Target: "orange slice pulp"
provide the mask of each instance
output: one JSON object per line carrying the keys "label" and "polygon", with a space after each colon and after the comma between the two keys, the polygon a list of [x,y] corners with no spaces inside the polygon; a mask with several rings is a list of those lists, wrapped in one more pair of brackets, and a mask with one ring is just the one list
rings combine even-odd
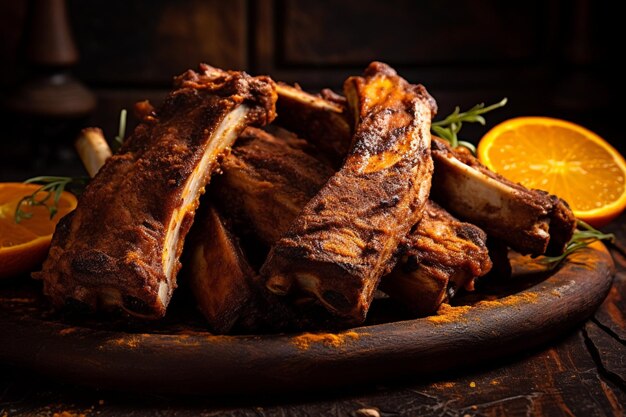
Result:
{"label": "orange slice pulp", "polygon": [[[42,186],[35,184],[13,183],[0,183],[0,278],[5,278],[33,271],[46,257],[54,230],[60,218],[74,209],[77,203],[76,197],[68,192],[63,192],[58,204],[58,213],[51,219],[47,207],[22,204],[21,209],[33,217],[21,219],[20,223],[15,223],[15,212],[19,201],[24,197],[31,194]],[[37,199],[45,197],[45,193],[37,195]]]}

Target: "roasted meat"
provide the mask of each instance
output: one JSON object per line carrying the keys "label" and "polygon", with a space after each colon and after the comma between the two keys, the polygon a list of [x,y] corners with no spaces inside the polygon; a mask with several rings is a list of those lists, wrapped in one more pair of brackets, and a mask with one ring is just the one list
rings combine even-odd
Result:
{"label": "roasted meat", "polygon": [[[240,230],[250,227],[252,236],[270,246],[285,232],[304,206],[333,174],[329,166],[305,152],[301,142],[288,136],[284,139],[275,137],[259,129],[247,128],[230,155],[222,163],[223,173],[212,182],[211,192],[214,202],[226,202],[225,212],[232,223],[238,224]],[[485,244],[486,234],[476,226],[458,221],[439,206],[429,201],[425,206],[423,219],[412,230],[407,237],[407,243],[401,245],[399,263],[389,275],[383,277],[379,288],[405,304],[413,314],[422,315],[434,312],[443,301],[448,301],[458,289],[472,286],[474,279],[487,273],[491,265]],[[231,285],[237,285],[236,278]]]}
{"label": "roasted meat", "polygon": [[[341,100],[340,96],[336,97],[329,91],[324,92],[325,97],[314,96],[303,91],[298,87],[293,87],[279,82],[277,86],[278,99],[277,104],[277,124],[286,128],[301,137],[310,141],[323,153],[327,156],[335,168],[339,168],[350,147],[350,141],[345,139],[351,137],[351,128],[346,109],[345,99]],[[330,95],[335,101],[327,99]]]}
{"label": "roasted meat", "polygon": [[410,85],[392,69],[383,63],[371,63],[363,77],[351,77],[346,81],[344,88],[357,124],[352,147],[341,168],[307,204],[296,218],[287,233],[275,243],[261,271],[267,279],[267,287],[276,294],[287,294],[294,287],[311,294],[330,311],[347,322],[359,323],[364,320],[380,278],[395,265],[394,255],[400,242],[420,219],[429,193],[432,168],[430,153],[430,122],[436,110],[435,102],[421,85]]}
{"label": "roasted meat", "polygon": [[209,202],[205,200],[192,229],[190,241],[189,283],[200,310],[206,318],[212,330],[217,333],[225,333],[230,331],[255,297],[254,291],[253,280],[256,274],[248,262],[238,240],[228,228],[216,209]]}
{"label": "roasted meat", "polygon": [[447,142],[434,136],[432,143],[432,151],[435,168],[433,179],[432,197],[452,213],[464,220],[480,226],[491,236],[502,240],[515,250],[523,254],[540,255],[544,254],[553,255],[561,254],[572,235],[576,225],[575,218],[567,203],[555,196],[539,190],[530,190],[519,184],[514,183],[484,167],[471,153],[463,148],[452,149]]}
{"label": "roasted meat", "polygon": [[382,280],[379,288],[394,298],[400,301],[414,314],[420,316],[434,313],[442,303],[450,300],[459,289],[473,290],[474,279],[484,275],[490,270],[492,265],[486,244],[487,236],[480,228],[468,223],[460,222],[435,203],[429,201],[424,210],[424,215],[414,231],[408,235],[406,249],[402,250],[399,262],[391,273]]}
{"label": "roasted meat", "polygon": [[276,95],[274,82],[267,77],[251,77],[244,73],[218,70],[208,66],[201,66],[201,72],[188,71],[175,79],[175,87],[158,111],[142,121],[117,155],[110,158],[87,187],[74,212],[62,219],[54,235],[50,252],[41,272],[33,275],[44,280],[44,292],[57,308],[69,303],[96,309],[120,308],[133,315],[148,318],[162,318],[176,285],[176,276],[180,266],[179,257],[201,195],[224,150],[230,146],[247,125],[263,125],[274,119]]}
{"label": "roasted meat", "polygon": [[306,204],[322,187],[335,171],[329,166],[320,162],[306,151],[308,146],[306,142],[293,136],[278,137],[256,128],[247,128],[240,137],[231,154],[224,161],[221,168],[224,174],[216,176],[209,192],[215,196],[214,201],[243,232],[252,234],[269,247],[277,241],[287,230],[295,217]]}
{"label": "roasted meat", "polygon": [[230,225],[213,205],[205,198],[193,226],[186,251],[189,255],[188,279],[195,299],[200,310],[206,318],[212,332],[217,334],[296,330],[322,328],[328,329],[334,326],[329,315],[305,300],[296,296],[288,299],[274,295],[267,290],[262,279],[251,265],[238,237],[234,233]]}
{"label": "roasted meat", "polygon": [[[472,155],[461,148],[453,149],[443,140],[434,137],[432,145],[435,170],[433,180],[433,196],[442,205],[463,220],[480,225],[489,235],[499,238],[512,248],[524,254],[539,255],[544,254],[551,255],[560,254],[571,237],[575,226],[574,214],[563,200],[539,190],[530,190],[490,171],[479,163]],[[279,90],[279,104],[282,112],[287,113],[289,117],[277,119],[277,123],[285,125],[326,152],[330,160],[341,160],[343,152],[348,149],[351,139],[347,129],[349,117],[340,100],[311,95],[295,87],[281,86]],[[316,116],[298,118],[299,114]],[[323,145],[327,137],[331,142],[327,145]]]}

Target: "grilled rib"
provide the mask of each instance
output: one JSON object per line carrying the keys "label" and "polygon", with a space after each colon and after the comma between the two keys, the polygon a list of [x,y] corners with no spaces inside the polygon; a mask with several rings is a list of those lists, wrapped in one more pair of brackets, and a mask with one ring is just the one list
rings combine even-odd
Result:
{"label": "grilled rib", "polygon": [[359,323],[364,320],[380,277],[391,269],[396,248],[414,224],[418,222],[429,193],[432,162],[430,155],[430,122],[437,106],[423,86],[410,85],[385,64],[371,63],[363,77],[350,77],[344,85],[350,105],[357,117],[358,122],[352,148],[341,168],[303,209],[285,235],[273,246],[261,272],[267,279],[267,287],[276,294],[287,294],[293,285],[311,294],[331,312],[351,323]]}
{"label": "grilled rib", "polygon": [[474,280],[490,271],[492,265],[486,243],[487,237],[484,231],[474,225],[459,221],[435,203],[429,201],[424,210],[424,214],[415,231],[409,234],[407,248],[402,251],[399,262],[391,273],[382,280],[379,288],[392,297],[400,301],[415,315],[421,316],[434,313],[442,303],[448,301],[461,289],[473,290]]}
{"label": "grilled rib", "polygon": [[[247,128],[238,140],[237,145],[221,165],[223,173],[213,181],[210,191],[214,202],[220,202],[229,220],[243,229],[268,246],[279,239],[309,200],[313,198],[334,172],[328,165],[303,151],[303,144],[298,140],[288,137],[286,139],[275,137],[257,128]],[[407,245],[403,244],[399,263],[390,275],[383,276],[380,287],[393,297],[403,302],[410,311],[420,316],[434,312],[442,302],[451,298],[456,290],[465,287],[471,288],[474,279],[487,273],[492,265],[485,245],[486,234],[476,226],[458,221],[436,204],[428,201],[424,209],[424,217],[407,237]]]}
{"label": "grilled rib", "polygon": [[212,331],[222,334],[230,331],[240,318],[241,314],[247,309],[254,298],[253,278],[256,274],[250,265],[237,239],[227,227],[218,212],[209,202],[205,201],[202,206],[192,229],[189,245],[191,254],[189,261],[189,283],[200,310],[208,321]]}
{"label": "grilled rib", "polygon": [[210,189],[210,193],[215,196],[214,200],[240,230],[259,239],[268,247],[275,243],[288,229],[295,217],[306,204],[322,187],[335,171],[306,152],[308,146],[306,142],[295,137],[277,137],[258,128],[247,128],[240,136],[231,154],[224,161],[221,167],[223,174],[216,177]]}
{"label": "grilled rib", "polygon": [[[575,220],[572,212],[565,201],[539,190],[530,190],[488,170],[462,148],[451,149],[445,141],[433,137],[432,145],[435,170],[433,177],[433,196],[439,203],[463,220],[479,225],[491,236],[497,237],[519,252],[534,255],[554,255],[562,253],[575,228]],[[310,141],[326,152],[331,160],[341,160],[343,153],[349,146],[351,139],[345,128],[348,117],[339,100],[327,100],[323,97],[311,95],[295,87],[281,86],[278,91],[278,104],[284,113],[290,113],[289,118],[278,118],[276,122],[292,128],[302,137]],[[298,114],[316,114],[318,122],[308,117],[297,118]],[[331,138],[331,145],[323,145],[327,137]],[[324,112],[329,114],[325,117],[319,115]]]}
{"label": "grilled rib", "polygon": [[447,142],[434,136],[432,143],[432,151],[435,168],[433,179],[432,197],[455,215],[484,229],[489,235],[502,240],[515,250],[523,254],[540,255],[544,254],[553,255],[561,254],[572,235],[577,222],[566,202],[541,190],[531,190],[510,181],[486,168],[464,148],[452,149]]}
{"label": "grilled rib", "polygon": [[179,257],[200,196],[223,151],[230,146],[246,125],[263,125],[274,119],[276,94],[274,82],[267,77],[252,77],[240,72],[226,72],[202,64],[200,73],[188,71],[175,79],[175,87],[157,113],[144,119],[123,146],[119,154],[109,158],[82,195],[75,211],[61,220],[54,235],[50,252],[41,272],[33,275],[44,280],[44,292],[57,308],[69,302],[95,309],[120,308],[135,316],[150,318],[162,317],[176,286],[176,276],[180,266]]}

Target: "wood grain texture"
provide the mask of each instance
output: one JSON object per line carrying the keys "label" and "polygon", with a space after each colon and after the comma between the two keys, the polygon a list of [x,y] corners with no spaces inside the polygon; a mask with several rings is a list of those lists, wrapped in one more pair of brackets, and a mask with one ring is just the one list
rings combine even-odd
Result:
{"label": "wood grain texture", "polygon": [[356,328],[340,334],[302,335],[218,336],[197,330],[170,331],[162,326],[157,332],[129,333],[111,329],[72,325],[41,315],[41,300],[5,291],[3,304],[0,308],[0,326],[6,339],[0,346],[0,361],[72,382],[118,390],[215,395],[298,392],[304,390],[339,389],[353,385],[457,369],[507,356],[538,346],[565,332],[589,316],[604,298],[610,286],[613,269],[611,257],[601,244],[578,252],[560,269],[548,277],[537,275],[539,267],[527,258],[516,258],[514,280],[529,288],[518,293],[493,300],[488,297],[464,307],[457,307],[453,315],[387,323]]}
{"label": "wood grain texture", "polygon": [[[301,0],[276,0],[277,19],[275,23],[279,36],[276,46],[281,66],[364,66],[375,56],[378,60],[397,65],[443,65],[460,66],[464,64],[497,64],[504,61],[521,62],[540,59],[547,45],[545,41],[550,28],[543,24],[544,14],[550,10],[542,6],[542,2],[528,2],[524,8],[515,7],[511,4],[487,0],[471,1],[439,1],[435,2],[392,0],[386,1],[383,7],[380,3],[357,0],[348,0],[340,2],[325,0],[313,2]],[[480,48],[468,48],[467,39],[472,39]],[[351,28],[345,31],[336,31],[342,26]],[[329,42],[329,33],[334,33],[333,42]],[[432,39],[447,39],[439,44]],[[440,25],[441,21],[448,21],[450,25]],[[391,48],[390,37],[395,41]]]}
{"label": "wood grain texture", "polygon": [[239,70],[247,68],[247,25],[245,0],[220,1],[216,0],[192,0],[183,2],[151,1],[133,1],[121,3],[69,1],[68,7],[79,50],[83,52],[76,73],[86,82],[99,85],[153,86],[170,87],[173,75],[181,73],[189,68],[196,68],[201,61],[218,67]]}

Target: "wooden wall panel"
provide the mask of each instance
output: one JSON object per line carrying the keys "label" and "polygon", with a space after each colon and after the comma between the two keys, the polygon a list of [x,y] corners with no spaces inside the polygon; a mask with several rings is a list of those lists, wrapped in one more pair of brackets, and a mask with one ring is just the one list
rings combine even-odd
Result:
{"label": "wooden wall panel", "polygon": [[276,46],[281,65],[289,66],[331,66],[362,65],[374,57],[394,64],[431,66],[435,65],[500,64],[538,59],[543,52],[546,34],[545,17],[547,9],[542,1],[447,0],[431,1],[389,0],[382,2],[357,0],[333,1],[280,0],[276,2],[277,19],[274,26],[281,35],[277,40]]}
{"label": "wooden wall panel", "polygon": [[92,85],[121,86],[168,86],[173,76],[189,68],[196,68],[199,62],[207,62],[224,68],[245,69],[247,65],[247,5],[245,0],[189,0],[181,1],[151,0],[115,1],[98,0],[94,1],[71,0],[67,3],[77,43],[82,54],[77,72],[80,77]]}

